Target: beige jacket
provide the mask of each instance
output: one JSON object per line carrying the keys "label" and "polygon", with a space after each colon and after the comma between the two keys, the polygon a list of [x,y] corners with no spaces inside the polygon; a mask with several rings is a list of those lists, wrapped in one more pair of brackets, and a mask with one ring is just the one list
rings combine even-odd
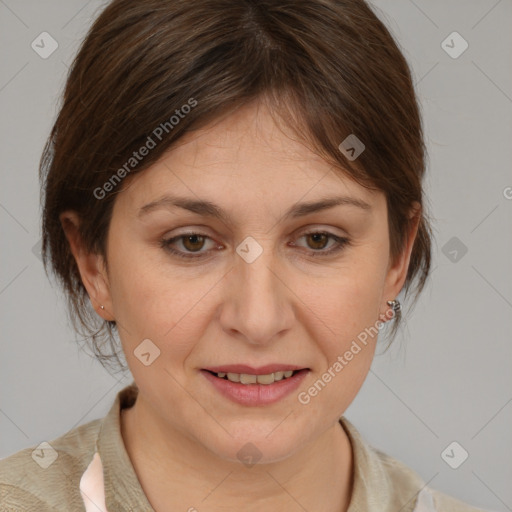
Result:
{"label": "beige jacket", "polygon": [[[75,428],[55,440],[22,450],[0,461],[0,512],[47,512],[51,511],[114,512],[138,511],[145,512],[154,512],[143,491],[124,446],[120,428],[120,409],[132,406],[136,399],[138,390],[133,383],[119,392],[109,412],[104,418],[95,420]],[[424,481],[413,471],[398,461],[368,445],[349,421],[343,417],[339,421],[349,434],[354,454],[354,486],[348,512],[472,512],[482,511],[426,487]]]}

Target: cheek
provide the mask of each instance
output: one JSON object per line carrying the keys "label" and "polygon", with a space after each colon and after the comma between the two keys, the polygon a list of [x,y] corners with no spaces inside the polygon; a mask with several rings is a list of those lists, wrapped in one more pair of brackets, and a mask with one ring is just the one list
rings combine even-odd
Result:
{"label": "cheek", "polygon": [[322,364],[314,378],[303,391],[309,396],[311,409],[319,413],[326,408],[342,413],[355,397],[366,377],[372,362],[380,329],[379,316],[381,304],[381,291],[379,287],[384,271],[378,258],[367,258],[340,268],[332,278],[322,283],[317,282],[311,288],[311,281],[304,280],[301,287],[296,290],[306,307],[303,311],[309,311],[309,321],[304,324],[313,329],[309,334],[323,355]]}
{"label": "cheek", "polygon": [[[188,271],[180,271],[176,266],[172,274],[161,260],[153,261],[147,254],[157,254],[155,250],[148,251],[141,247],[137,250],[133,250],[136,244],[123,243],[119,240],[119,244],[110,256],[111,276],[111,293],[115,318],[118,323],[126,354],[130,356],[143,339],[150,339],[157,345],[163,356],[172,350],[172,359],[177,365],[192,349],[191,340],[197,339],[204,323],[208,318],[207,303],[208,291],[212,289],[219,280],[218,276],[205,274],[194,279]],[[126,250],[130,246],[132,251]],[[160,361],[167,359],[163,357]]]}
{"label": "cheek", "polygon": [[307,307],[305,311],[310,311],[310,316],[317,319],[316,323],[326,336],[330,346],[337,350],[367,327],[373,326],[378,318],[381,306],[381,286],[385,270],[376,257],[372,258],[369,250],[369,257],[364,258],[354,254],[352,258],[346,260],[345,264],[334,270],[329,277],[319,280],[308,278],[300,278],[295,281],[294,292]]}
{"label": "cheek", "polygon": [[328,410],[333,420],[342,415],[358,393],[369,371],[374,355],[379,332],[378,315],[380,297],[371,283],[363,286],[361,280],[341,279],[339,283],[332,283],[328,289],[318,290],[308,297],[308,302],[304,301],[311,309],[309,325],[315,326],[310,333],[318,351],[322,354],[320,363],[315,369],[315,373],[301,389],[302,394],[298,398],[300,403],[308,407],[308,412],[313,416],[318,415],[323,417]]}

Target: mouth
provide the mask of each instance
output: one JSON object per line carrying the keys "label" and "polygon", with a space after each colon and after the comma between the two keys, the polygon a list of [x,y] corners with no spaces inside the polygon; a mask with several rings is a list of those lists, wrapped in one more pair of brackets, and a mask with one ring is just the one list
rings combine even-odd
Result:
{"label": "mouth", "polygon": [[234,383],[239,383],[244,385],[255,384],[270,385],[283,380],[291,378],[301,370],[294,370],[280,371],[264,374],[234,373],[236,372],[213,372],[209,370],[204,370],[220,379],[224,379]]}
{"label": "mouth", "polygon": [[243,365],[231,365],[227,366],[202,369],[201,372],[220,394],[239,404],[250,406],[264,406],[278,401],[295,391],[311,369],[305,367],[278,365],[270,365],[258,368],[254,368]]}

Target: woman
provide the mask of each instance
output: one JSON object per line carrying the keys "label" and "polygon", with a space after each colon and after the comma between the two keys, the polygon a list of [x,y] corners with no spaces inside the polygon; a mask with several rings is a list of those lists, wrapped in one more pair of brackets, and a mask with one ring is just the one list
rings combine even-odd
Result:
{"label": "woman", "polygon": [[107,416],[74,429],[49,443],[19,452],[0,462],[2,510],[83,510],[226,511],[237,510],[406,511],[469,511],[478,510],[429,488],[410,468],[369,446],[343,414],[360,389],[370,367],[380,329],[389,322],[394,335],[400,323],[400,291],[420,293],[429,274],[431,234],[423,199],[424,147],[420,116],[408,66],[388,31],[363,1],[314,0],[287,2],[225,0],[167,1],[113,0],[94,23],[70,71],[60,111],[40,163],[44,191],[43,252],[46,263],[65,287],[76,328],[89,336],[96,355],[104,365],[125,359],[135,381],[119,393]]}

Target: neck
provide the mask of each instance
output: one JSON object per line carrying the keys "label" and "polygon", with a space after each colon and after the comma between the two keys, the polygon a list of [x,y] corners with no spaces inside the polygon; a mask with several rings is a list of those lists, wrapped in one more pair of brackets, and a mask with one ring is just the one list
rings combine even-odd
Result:
{"label": "neck", "polygon": [[348,510],[352,486],[353,463],[351,446],[346,432],[338,422],[313,441],[286,459],[273,463],[248,467],[220,458],[192,439],[164,425],[139,396],[132,408],[121,410],[121,427],[124,443],[140,483],[149,501],[156,512],[165,512],[173,510],[196,511],[222,510],[228,512],[244,509],[249,512],[261,510],[266,506],[271,510],[279,509],[283,512],[301,510],[321,510],[327,512],[344,512]]}

